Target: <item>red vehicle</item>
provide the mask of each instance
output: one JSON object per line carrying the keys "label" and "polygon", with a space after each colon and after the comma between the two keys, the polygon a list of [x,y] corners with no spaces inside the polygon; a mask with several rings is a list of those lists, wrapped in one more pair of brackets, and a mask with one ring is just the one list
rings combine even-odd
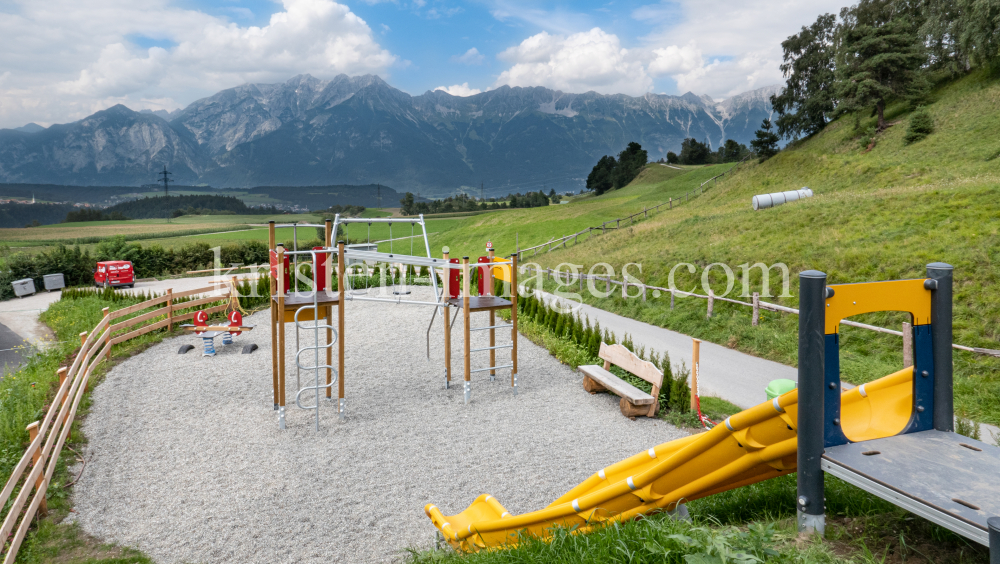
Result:
{"label": "red vehicle", "polygon": [[94,280],[96,286],[110,287],[134,287],[135,281],[133,265],[130,261],[106,261],[102,262],[98,262],[94,271]]}

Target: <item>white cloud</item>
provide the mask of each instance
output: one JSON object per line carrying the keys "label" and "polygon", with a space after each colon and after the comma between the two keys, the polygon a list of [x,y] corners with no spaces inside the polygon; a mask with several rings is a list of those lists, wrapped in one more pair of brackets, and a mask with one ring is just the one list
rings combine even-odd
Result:
{"label": "white cloud", "polygon": [[552,35],[542,32],[526,39],[518,45],[508,48],[497,57],[501,60],[512,63],[511,67],[500,74],[493,87],[505,84],[512,86],[543,86],[569,92],[582,92],[592,90],[603,93],[620,93],[640,95],[650,91],[653,83],[638,55],[622,47],[619,38],[598,28],[594,28],[589,31],[567,35]]}
{"label": "white cloud", "polygon": [[687,45],[680,47],[673,45],[663,48],[653,49],[654,58],[648,66],[649,73],[654,76],[670,75],[687,73],[703,66],[702,55],[695,42],[691,41]]}
{"label": "white cloud", "polygon": [[440,90],[448,93],[453,96],[466,97],[481,93],[481,90],[469,87],[468,82],[459,85],[445,86],[440,86],[434,89],[435,91]]}
{"label": "white cloud", "polygon": [[[399,61],[396,56],[379,46],[366,22],[342,5],[330,0],[282,0],[282,11],[272,15],[267,26],[243,26],[202,12],[179,8],[167,0],[150,0],[139,5],[129,0],[54,0],[43,2],[20,0],[9,13],[0,13],[0,36],[5,37],[5,48],[0,53],[0,67],[12,74],[0,86],[0,127],[14,127],[30,121],[49,124],[74,120],[119,102],[134,108],[158,109],[167,103],[169,110],[220,90],[247,82],[286,80],[297,73],[310,73],[323,78],[339,74],[383,73]],[[147,36],[166,40],[174,47],[138,49],[128,37]]]}
{"label": "white cloud", "polygon": [[471,48],[461,56],[452,56],[451,61],[469,65],[478,65],[483,63],[485,58],[475,47]]}
{"label": "white cloud", "polygon": [[649,54],[649,73],[656,76],[668,75],[676,81],[679,93],[690,91],[719,98],[726,97],[751,89],[784,82],[779,67],[782,58],[781,41],[813,22],[822,13],[838,13],[842,7],[852,4],[851,0],[747,0],[737,3],[721,0],[665,0],[637,8],[632,14],[633,18],[655,24],[655,31],[641,40]]}

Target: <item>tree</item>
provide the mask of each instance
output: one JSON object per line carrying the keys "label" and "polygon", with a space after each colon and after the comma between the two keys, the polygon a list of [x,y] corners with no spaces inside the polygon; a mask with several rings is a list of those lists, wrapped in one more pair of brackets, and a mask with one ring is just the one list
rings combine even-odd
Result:
{"label": "tree", "polygon": [[969,64],[969,57],[960,39],[963,30],[967,25],[965,14],[967,5],[973,2],[949,0],[924,0],[922,10],[923,21],[918,31],[919,38],[924,43],[930,68],[947,70],[953,75],[966,70]]}
{"label": "tree", "polygon": [[640,144],[635,142],[630,142],[625,149],[618,156],[618,164],[613,173],[613,183],[615,189],[623,187],[630,183],[646,165],[648,161],[648,152],[642,149]]}
{"label": "tree", "polygon": [[594,167],[588,176],[586,184],[587,190],[593,190],[598,196],[613,188],[613,176],[617,163],[614,157],[605,155],[598,162]]}
{"label": "tree", "polygon": [[779,94],[771,96],[771,104],[778,116],[776,122],[778,135],[785,138],[813,135],[823,129],[835,111],[835,101],[832,94],[832,87],[836,77],[834,72],[836,15],[831,14],[820,15],[811,26],[802,28],[800,34],[789,36],[782,44],[784,63],[779,67],[787,81]]}
{"label": "tree", "polygon": [[680,160],[677,154],[673,152],[668,152],[666,155],[666,162],[669,164],[679,164]]}
{"label": "tree", "polygon": [[909,126],[904,138],[905,142],[909,144],[919,141],[923,139],[933,132],[934,128],[934,123],[932,118],[926,109],[921,108],[914,112],[910,117]]}
{"label": "tree", "polygon": [[749,151],[745,145],[739,143],[729,138],[721,148],[723,157],[721,162],[736,162],[743,158]]}
{"label": "tree", "polygon": [[964,53],[968,53],[972,62],[989,68],[994,72],[1000,72],[1000,0],[959,0],[958,4],[961,8],[958,43]]}
{"label": "tree", "polygon": [[687,138],[683,140],[679,161],[682,164],[694,165],[699,164],[706,164],[710,158],[711,152],[707,144],[701,143],[693,138]]}
{"label": "tree", "polygon": [[920,72],[920,67],[927,59],[918,43],[913,24],[907,16],[892,17],[883,23],[868,24],[860,17],[851,18],[848,12],[842,31],[841,48],[838,55],[836,94],[841,101],[838,111],[854,111],[859,112],[874,106],[877,116],[877,130],[882,131],[886,126],[884,111],[887,100],[894,97],[915,98],[926,89],[926,80]]}
{"label": "tree", "polygon": [[411,215],[415,212],[414,208],[415,200],[414,195],[410,192],[406,192],[403,199],[400,200],[401,208],[400,213],[405,216]]}
{"label": "tree", "polygon": [[755,139],[750,142],[751,147],[757,153],[761,163],[779,152],[778,143],[780,137],[772,131],[772,124],[770,119],[764,119],[760,128],[755,133]]}

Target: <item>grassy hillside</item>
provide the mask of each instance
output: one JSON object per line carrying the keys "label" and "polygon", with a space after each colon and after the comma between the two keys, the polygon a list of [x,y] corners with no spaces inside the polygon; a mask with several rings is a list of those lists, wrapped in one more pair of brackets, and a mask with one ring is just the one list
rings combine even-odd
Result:
{"label": "grassy hillside", "polygon": [[[666,201],[671,197],[675,199],[696,188],[703,182],[733,165],[722,165],[695,167],[681,171],[651,163],[629,186],[598,197],[587,197],[575,199],[569,203],[538,208],[509,210],[501,213],[466,218],[452,229],[431,238],[432,250],[439,252],[442,245],[450,246],[452,256],[479,256],[485,254],[485,242],[491,239],[498,254],[512,254],[517,240],[521,248],[526,248],[600,224],[605,221],[633,214]],[[688,204],[678,203],[674,207],[680,207]]]}
{"label": "grassy hillside", "polygon": [[[968,346],[998,348],[1000,305],[997,282],[1000,277],[1000,166],[1000,139],[993,133],[1000,128],[1000,83],[977,73],[935,89],[927,108],[935,120],[936,133],[912,146],[902,142],[909,117],[905,106],[890,108],[888,116],[897,124],[883,133],[869,153],[861,150],[851,117],[835,122],[814,138],[798,143],[767,162],[745,166],[687,204],[625,229],[535,259],[549,268],[564,262],[586,265],[604,261],[617,267],[633,261],[643,264],[641,280],[666,287],[669,270],[680,261],[700,267],[694,276],[678,270],[677,287],[685,289],[699,285],[703,266],[720,261],[739,272],[738,264],[784,262],[792,272],[792,294],[797,294],[796,272],[814,267],[827,273],[831,284],[923,276],[928,262],[943,261],[955,266],[955,341]],[[750,328],[749,309],[717,303],[715,317],[706,321],[704,300],[680,299],[673,311],[666,296],[656,300],[588,299],[602,307],[789,364],[795,365],[797,316],[767,314],[760,328]],[[566,210],[526,210],[514,226],[468,225],[449,234],[478,239],[490,235],[507,243],[515,231],[520,232],[522,248],[545,240],[544,233],[562,234],[590,221],[602,220],[685,191],[725,167],[700,168],[662,181],[645,183],[643,178],[623,190],[566,206]],[[956,351],[956,409],[980,421],[1000,424],[1000,360]],[[843,374],[846,381],[862,383],[901,368],[901,339],[847,327],[842,333]],[[757,213],[749,205],[754,194],[794,189],[809,185],[816,197]],[[899,327],[902,314],[870,314],[857,320]],[[727,288],[723,276],[712,276],[714,293],[721,296]],[[773,301],[796,306],[796,297]],[[742,290],[738,281],[730,298]],[[781,291],[771,280],[775,295]]]}

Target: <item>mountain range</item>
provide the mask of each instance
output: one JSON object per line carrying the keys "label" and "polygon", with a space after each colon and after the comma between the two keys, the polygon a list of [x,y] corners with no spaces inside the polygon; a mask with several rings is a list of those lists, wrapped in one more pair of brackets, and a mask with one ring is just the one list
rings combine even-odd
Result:
{"label": "mountain range", "polygon": [[615,155],[631,141],[638,141],[654,160],[679,149],[683,138],[692,137],[717,147],[728,138],[747,144],[763,119],[772,114],[769,98],[780,86],[764,87],[717,102],[706,96],[648,94],[638,97],[594,93],[570,94],[541,87],[502,87],[471,96],[457,97],[439,90],[412,97],[372,75],[352,77],[341,75],[327,81],[301,74],[281,84],[249,84],[227,89],[175,111],[136,112],[120,104],[73,123],[0,130],[0,182],[94,185],[139,185],[154,182],[165,164],[179,184],[207,183],[217,187],[286,186],[381,183],[426,196],[442,196],[462,190],[497,195],[541,189],[579,190],[595,162],[605,154]]}

